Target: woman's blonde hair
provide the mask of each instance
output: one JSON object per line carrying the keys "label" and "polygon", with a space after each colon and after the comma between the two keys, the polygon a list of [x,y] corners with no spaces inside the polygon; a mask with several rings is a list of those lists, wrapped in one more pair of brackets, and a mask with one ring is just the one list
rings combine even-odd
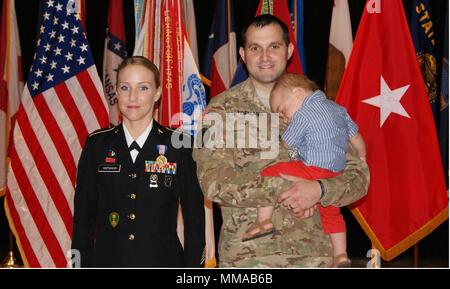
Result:
{"label": "woman's blonde hair", "polygon": [[142,56],[132,56],[122,61],[123,62],[118,66],[117,71],[117,75],[116,84],[118,81],[120,72],[126,67],[130,65],[139,65],[143,66],[152,72],[154,76],[156,87],[160,87],[160,73],[158,69],[155,64],[148,59]]}

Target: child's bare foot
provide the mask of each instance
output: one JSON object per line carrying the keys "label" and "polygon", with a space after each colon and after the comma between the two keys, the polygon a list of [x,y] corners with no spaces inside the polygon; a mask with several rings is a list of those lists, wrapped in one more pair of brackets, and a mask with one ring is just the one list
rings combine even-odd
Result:
{"label": "child's bare foot", "polygon": [[256,222],[252,224],[243,236],[242,240],[243,242],[251,240],[265,236],[271,234],[275,231],[273,224],[270,219],[260,222],[256,221]]}
{"label": "child's bare foot", "polygon": [[351,266],[351,261],[348,257],[346,253],[342,253],[335,256],[334,255],[333,262],[332,268],[350,268]]}

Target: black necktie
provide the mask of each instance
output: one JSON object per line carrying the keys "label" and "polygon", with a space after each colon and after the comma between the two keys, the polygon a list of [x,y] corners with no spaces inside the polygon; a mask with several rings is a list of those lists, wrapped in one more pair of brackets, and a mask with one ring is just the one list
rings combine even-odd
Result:
{"label": "black necktie", "polygon": [[129,149],[130,153],[133,149],[135,149],[139,152],[141,148],[137,143],[136,141],[132,141],[134,142],[130,145]]}

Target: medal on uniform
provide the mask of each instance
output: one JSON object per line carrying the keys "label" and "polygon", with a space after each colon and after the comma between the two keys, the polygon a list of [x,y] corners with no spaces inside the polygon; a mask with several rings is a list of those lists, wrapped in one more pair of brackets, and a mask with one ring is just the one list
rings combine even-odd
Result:
{"label": "medal on uniform", "polygon": [[150,177],[150,182],[149,187],[152,188],[158,188],[158,176],[155,174],[151,174]]}
{"label": "medal on uniform", "polygon": [[[150,160],[145,160],[145,167],[144,171],[147,172],[165,174],[175,175],[176,173],[176,169],[177,165],[176,163],[168,162],[167,158],[164,153],[166,153],[168,148],[167,145],[166,145],[158,144],[160,145],[156,145],[156,149],[158,152],[159,156],[154,161]],[[171,185],[171,179],[167,181],[167,185],[166,184],[166,180],[165,179],[165,184],[166,186],[172,186]],[[149,187],[154,187],[151,185],[158,185],[151,182]],[[156,177],[157,179],[157,175],[155,175]]]}
{"label": "medal on uniform", "polygon": [[166,187],[170,188],[172,183],[172,176],[168,175],[165,175],[165,177],[164,181],[165,187]]}
{"label": "medal on uniform", "polygon": [[109,215],[109,221],[112,227],[114,228],[118,225],[119,219],[119,214],[116,212],[111,212]]}
{"label": "medal on uniform", "polygon": [[167,163],[167,158],[163,155],[165,154],[167,150],[167,146],[165,145],[156,145],[157,150],[159,154],[159,155],[156,159],[156,163],[162,165],[168,164]]}

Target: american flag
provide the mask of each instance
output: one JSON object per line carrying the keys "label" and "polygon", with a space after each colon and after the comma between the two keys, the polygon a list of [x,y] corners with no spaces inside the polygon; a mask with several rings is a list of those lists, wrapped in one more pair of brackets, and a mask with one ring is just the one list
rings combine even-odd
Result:
{"label": "american flag", "polygon": [[80,17],[73,8],[73,0],[48,0],[42,3],[42,12],[39,38],[33,64],[26,84],[17,116],[17,120],[14,130],[11,158],[8,175],[8,190],[6,204],[10,225],[15,235],[26,266],[35,267],[66,267],[71,256],[68,252],[71,246],[73,202],[77,165],[87,134],[99,128],[107,126],[109,122],[106,102],[103,96],[102,84],[96,70],[86,37],[81,26]]}

